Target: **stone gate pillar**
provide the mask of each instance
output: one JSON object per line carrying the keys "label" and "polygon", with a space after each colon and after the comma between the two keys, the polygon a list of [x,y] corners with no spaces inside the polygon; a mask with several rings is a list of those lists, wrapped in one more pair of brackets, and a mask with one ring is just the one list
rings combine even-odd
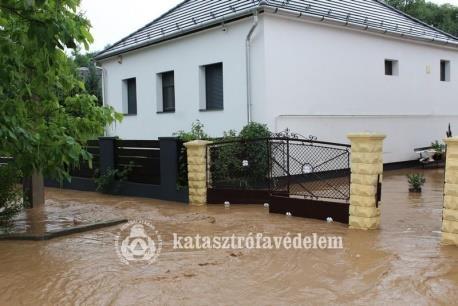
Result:
{"label": "stone gate pillar", "polygon": [[198,206],[207,204],[207,153],[207,145],[211,143],[210,141],[199,140],[195,140],[184,144],[187,150],[188,172],[189,200],[190,205],[194,205]]}
{"label": "stone gate pillar", "polygon": [[380,175],[381,182],[383,171],[383,141],[386,135],[371,133],[353,133],[348,135],[351,142],[351,164],[350,211],[349,222],[350,228],[357,229],[378,229],[380,224],[380,210],[377,206],[377,189]]}
{"label": "stone gate pillar", "polygon": [[445,175],[444,198],[444,203],[442,227],[442,240],[443,244],[458,246],[458,137],[454,137],[443,140],[447,146],[446,158]]}

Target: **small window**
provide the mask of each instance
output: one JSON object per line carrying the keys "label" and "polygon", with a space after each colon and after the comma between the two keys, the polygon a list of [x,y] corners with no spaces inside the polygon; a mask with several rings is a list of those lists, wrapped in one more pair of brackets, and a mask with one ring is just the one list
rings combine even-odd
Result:
{"label": "small window", "polygon": [[160,74],[161,83],[162,91],[162,112],[174,112],[175,110],[175,94],[174,77],[174,73],[175,72],[171,71],[169,72],[165,72]]}
{"label": "small window", "polygon": [[398,75],[398,61],[396,60],[385,59],[385,75],[390,76],[394,76]]}
{"label": "small window", "polygon": [[447,82],[451,81],[450,80],[450,61],[446,60],[441,60],[440,63],[440,81]]}
{"label": "small window", "polygon": [[202,71],[205,79],[204,83],[205,87],[204,94],[205,99],[201,99],[205,102],[205,105],[202,105],[206,110],[223,110],[223,63],[218,63],[216,64],[208,65],[202,67]]}
{"label": "small window", "polygon": [[123,80],[123,112],[124,114],[133,115],[137,114],[137,103],[136,82],[136,78],[129,78],[131,79],[127,79]]}

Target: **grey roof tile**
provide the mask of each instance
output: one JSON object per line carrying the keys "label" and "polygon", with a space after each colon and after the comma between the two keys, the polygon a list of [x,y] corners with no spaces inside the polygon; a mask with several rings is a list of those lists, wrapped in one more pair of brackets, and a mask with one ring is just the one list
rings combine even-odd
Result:
{"label": "grey roof tile", "polygon": [[191,32],[196,31],[220,22],[250,15],[256,8],[282,12],[287,12],[301,16],[315,17],[323,21],[337,22],[344,25],[355,26],[378,32],[407,37],[408,38],[434,42],[442,44],[449,44],[458,45],[458,39],[453,36],[428,25],[393,8],[378,0],[234,0],[186,0],[170,10],[155,20],[114,44],[97,55],[98,60],[104,58]]}

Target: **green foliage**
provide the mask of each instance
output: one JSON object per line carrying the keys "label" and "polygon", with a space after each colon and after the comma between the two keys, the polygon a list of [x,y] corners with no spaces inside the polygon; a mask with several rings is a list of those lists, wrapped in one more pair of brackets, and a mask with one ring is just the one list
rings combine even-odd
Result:
{"label": "green foliage", "polygon": [[433,157],[434,160],[438,160],[442,159],[442,156],[445,150],[445,144],[439,143],[439,142],[437,139],[436,141],[431,143],[431,146],[435,151],[436,152]]}
{"label": "green foliage", "polygon": [[195,140],[208,140],[210,137],[206,133],[204,129],[204,125],[198,120],[196,120],[196,121],[192,123],[192,126],[190,131],[188,132],[181,130],[176,133],[174,133],[174,135],[184,142],[187,142]]}
{"label": "green foliage", "polygon": [[414,190],[415,191],[420,191],[422,186],[423,186],[426,181],[426,180],[423,174],[417,173],[412,173],[414,174],[409,174],[407,175],[408,181],[410,188]]}
{"label": "green foliage", "polygon": [[[195,140],[206,140],[211,139],[205,131],[204,125],[197,119],[192,125],[191,130],[187,132],[182,130],[179,131],[173,134],[174,136],[179,138],[182,143],[183,143]],[[184,187],[188,186],[188,180],[187,157],[187,152],[185,147],[181,146],[178,158],[178,178],[177,183],[178,187]]]}
{"label": "green foliage", "polygon": [[267,125],[254,122],[250,122],[252,123],[247,124],[241,131],[239,135],[240,138],[246,140],[260,138],[266,138],[270,137],[271,133],[268,128]]}
{"label": "green foliage", "polygon": [[84,82],[84,86],[87,92],[97,98],[97,104],[101,106],[103,104],[102,89],[102,73],[101,69],[97,68],[94,57],[97,52],[93,52],[84,54],[81,54],[79,49],[73,52],[73,62],[75,67],[75,71],[78,71],[78,69],[87,69],[77,74],[79,79]]}
{"label": "green foliage", "polygon": [[442,30],[455,36],[458,36],[458,7],[450,4],[437,5],[431,2],[427,2],[424,0],[386,0],[385,2],[398,9],[430,25],[432,25]]}
{"label": "green foliage", "polygon": [[127,180],[128,175],[132,172],[133,166],[133,161],[127,166],[122,169],[123,170],[110,168],[103,174],[98,174],[99,171],[97,171],[97,176],[94,180],[97,186],[96,191],[104,193],[118,193],[119,189],[122,182]]}
{"label": "green foliage", "polygon": [[89,32],[90,24],[77,10],[80,0],[32,0],[28,1],[16,0],[1,0],[0,5],[0,78],[0,141],[0,147],[4,153],[15,158],[15,165],[27,176],[36,170],[51,178],[62,179],[69,178],[68,169],[78,165],[81,160],[90,160],[91,156],[84,148],[85,142],[103,134],[105,126],[123,118],[119,115],[111,108],[97,106],[97,97],[87,94],[83,84],[76,75],[74,66],[64,51],[66,48],[76,50],[80,44],[87,48],[93,40]]}
{"label": "green foliage", "polygon": [[10,165],[0,165],[0,224],[6,223],[12,219],[17,213],[19,213],[23,206],[22,197],[22,190],[18,184],[20,180],[21,176],[20,172],[14,166]]}
{"label": "green foliage", "polygon": [[266,125],[253,122],[246,125],[239,134],[232,130],[225,133],[222,139],[215,141],[216,143],[221,142],[233,141],[233,142],[222,144],[214,149],[214,153],[211,157],[212,163],[212,180],[218,183],[236,187],[253,188],[265,187],[267,178],[269,173],[269,148],[266,140],[258,140],[270,137],[271,134]]}
{"label": "green foliage", "polygon": [[442,153],[444,151],[445,147],[445,145],[441,143],[440,144],[438,140],[435,140],[437,141],[431,143],[431,147],[438,153]]}
{"label": "green foliage", "polygon": [[[240,133],[234,130],[230,130],[224,133],[222,138],[211,139],[204,130],[204,126],[199,120],[192,124],[191,132],[180,131],[174,134],[183,142],[202,139],[211,140],[216,144],[231,141],[235,141],[230,143],[219,145],[211,157],[212,163],[212,173],[214,181],[232,182],[243,187],[255,187],[259,182],[263,183],[267,179],[269,169],[268,160],[268,146],[266,140],[257,141],[253,142],[252,140],[260,138],[268,138],[271,134],[266,125],[257,123],[250,123],[244,127]],[[180,187],[188,185],[187,174],[187,157],[186,150],[183,146],[179,155],[178,172],[178,184]],[[243,160],[248,161],[248,165],[243,165]]]}

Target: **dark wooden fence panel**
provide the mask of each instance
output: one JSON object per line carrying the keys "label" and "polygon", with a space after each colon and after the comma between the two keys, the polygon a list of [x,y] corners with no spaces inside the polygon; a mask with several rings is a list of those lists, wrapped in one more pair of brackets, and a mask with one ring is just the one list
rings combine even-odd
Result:
{"label": "dark wooden fence panel", "polygon": [[100,151],[98,141],[92,141],[87,142],[87,151],[92,154],[92,168],[88,161],[81,160],[79,166],[75,168],[70,171],[70,175],[73,177],[86,178],[94,178],[96,170],[100,168]]}
{"label": "dark wooden fence panel", "polygon": [[160,154],[159,141],[153,140],[116,140],[115,163],[116,167],[119,171],[128,167],[132,168],[127,177],[127,181],[138,183],[160,185]]}
{"label": "dark wooden fence panel", "polygon": [[160,145],[158,140],[116,140],[116,146],[119,147],[139,148],[145,148],[150,149],[155,148],[159,149]]}

